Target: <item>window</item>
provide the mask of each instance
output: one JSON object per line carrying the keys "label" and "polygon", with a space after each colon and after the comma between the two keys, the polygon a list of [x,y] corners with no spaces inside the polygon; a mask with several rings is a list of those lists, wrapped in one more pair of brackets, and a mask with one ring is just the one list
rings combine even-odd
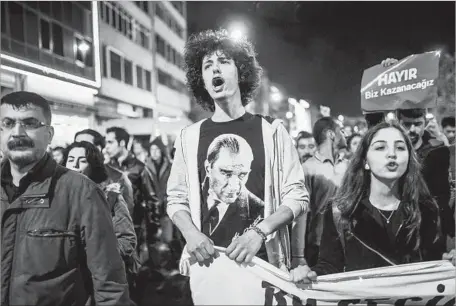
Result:
{"label": "window", "polygon": [[147,13],[149,12],[148,1],[135,1],[135,4],[142,10]]}
{"label": "window", "polygon": [[49,22],[43,19],[40,20],[40,24],[41,44],[41,48],[44,49],[50,50],[50,41],[51,37],[50,32],[50,26]]}
{"label": "window", "polygon": [[159,69],[158,70],[158,82],[163,85],[169,87],[169,88],[182,93],[186,93],[186,88],[185,84],[176,79],[167,73]]}
{"label": "window", "polygon": [[155,10],[156,15],[161,19],[164,21],[165,21],[165,14],[163,9],[160,3],[156,3]]}
{"label": "window", "polygon": [[63,56],[63,36],[62,27],[59,25],[55,23],[52,23],[52,34],[53,48],[53,52],[58,55]]}
{"label": "window", "polygon": [[38,18],[37,14],[31,11],[27,10],[25,10],[25,28],[27,29],[26,34],[25,41],[27,44],[38,48],[39,46],[39,27]]}
{"label": "window", "polygon": [[6,16],[7,16],[6,12],[7,8],[7,4],[5,1],[1,1],[1,10],[0,8],[1,14],[1,32],[3,33],[7,33],[7,23]]}
{"label": "window", "polygon": [[156,47],[156,51],[161,55],[164,57],[166,56],[165,46],[165,42],[163,38],[162,38],[157,34],[156,33],[155,39]]}
{"label": "window", "polygon": [[144,88],[143,83],[143,71],[141,67],[140,66],[136,66],[137,83],[137,87],[142,89]]}
{"label": "window", "polygon": [[124,80],[126,84],[133,85],[132,67],[132,62],[128,60],[124,59]]}
{"label": "window", "polygon": [[172,56],[171,51],[171,46],[167,44],[166,47],[166,57],[167,61],[171,62],[172,61],[171,56]]}
{"label": "window", "polygon": [[52,15],[56,20],[61,21],[62,21],[62,2],[58,1],[54,1],[56,2],[52,2]]}
{"label": "window", "polygon": [[121,81],[122,79],[121,65],[122,65],[121,61],[121,57],[112,51],[110,51],[110,66],[111,77],[113,78]]}
{"label": "window", "polygon": [[107,77],[107,64],[106,55],[107,50],[106,45],[103,44],[101,48],[102,67],[102,72],[104,77]]}
{"label": "window", "polygon": [[38,6],[39,4],[39,9],[41,12],[42,13],[49,16],[51,15],[51,2],[49,1],[39,1]]}
{"label": "window", "polygon": [[[120,7],[114,2],[110,1],[103,1],[100,5],[100,18],[106,23],[121,33],[125,36],[134,41],[138,44],[147,49],[150,49],[150,31],[133,18],[133,17]],[[144,1],[147,5],[148,5],[148,1]]]}
{"label": "window", "polygon": [[72,27],[82,33],[84,32],[84,22],[85,20],[84,11],[82,8],[75,4],[73,4],[72,9]]}
{"label": "window", "polygon": [[23,42],[25,37],[24,36],[24,23],[23,10],[22,6],[18,4],[15,2],[8,2],[9,12],[9,19],[10,27],[9,27],[11,38],[12,38],[18,41]]}
{"label": "window", "polygon": [[72,25],[72,20],[73,16],[72,9],[73,11],[73,6],[72,2],[62,1],[63,15],[63,21],[67,24]]}
{"label": "window", "polygon": [[92,67],[93,65],[93,47],[91,43],[85,40],[78,37],[75,37],[75,46],[76,60],[78,65],[83,65]]}
{"label": "window", "polygon": [[182,15],[184,15],[184,2],[182,1],[170,1],[174,8],[176,8],[177,11]]}
{"label": "window", "polygon": [[145,71],[145,77],[146,85],[145,83],[146,90],[151,91],[152,91],[151,80],[151,72],[147,70],[143,70]]}

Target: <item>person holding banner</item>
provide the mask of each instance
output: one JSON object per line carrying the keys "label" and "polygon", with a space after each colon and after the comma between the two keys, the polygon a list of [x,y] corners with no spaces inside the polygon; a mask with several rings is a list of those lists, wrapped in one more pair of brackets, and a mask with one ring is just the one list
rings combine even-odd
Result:
{"label": "person holding banner", "polygon": [[214,114],[210,117],[183,129],[175,142],[176,153],[167,186],[167,212],[171,219],[181,231],[187,243],[182,256],[180,267],[181,274],[188,274],[191,264],[196,262],[210,264],[217,256],[214,246],[226,247],[226,256],[239,263],[250,262],[256,254],[279,268],[288,269],[291,264],[290,240],[287,225],[308,210],[309,197],[304,183],[304,176],[297,152],[291,138],[279,120],[247,113],[245,107],[251,100],[254,92],[260,82],[261,68],[257,62],[253,45],[245,38],[233,39],[226,30],[210,30],[191,36],[186,45],[185,60],[187,67],[187,80],[189,88],[199,104]]}
{"label": "person holding banner", "polygon": [[341,185],[332,201],[325,212],[323,231],[318,262],[311,270],[303,265],[292,271],[292,275],[295,281],[306,281],[315,280],[316,276],[341,272],[374,268],[408,263],[443,259],[438,244],[441,234],[439,208],[429,192],[421,174],[418,159],[411,142],[404,130],[396,121],[388,123],[383,122],[370,129],[363,138],[349,165]]}

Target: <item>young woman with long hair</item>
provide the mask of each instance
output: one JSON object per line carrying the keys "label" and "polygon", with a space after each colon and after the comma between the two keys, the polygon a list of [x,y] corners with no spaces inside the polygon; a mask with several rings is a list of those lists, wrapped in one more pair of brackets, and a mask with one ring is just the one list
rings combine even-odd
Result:
{"label": "young woman with long hair", "polygon": [[117,236],[118,248],[120,255],[124,261],[131,294],[133,290],[134,277],[138,271],[139,267],[139,259],[135,250],[137,242],[136,234],[134,228],[133,222],[122,194],[120,183],[112,183],[108,177],[104,163],[103,154],[91,143],[84,141],[72,143],[66,150],[64,164],[67,168],[85,175],[99,185],[101,189],[105,192],[112,216],[114,230]]}
{"label": "young woman with long hair", "polygon": [[319,275],[431,260],[441,260],[443,255],[437,243],[441,236],[439,208],[430,194],[421,174],[417,156],[409,139],[400,125],[395,122],[383,122],[370,129],[362,139],[350,162],[342,183],[335,196],[326,209],[318,263],[311,270],[306,266],[301,266],[291,272],[294,280],[307,282],[315,279]]}

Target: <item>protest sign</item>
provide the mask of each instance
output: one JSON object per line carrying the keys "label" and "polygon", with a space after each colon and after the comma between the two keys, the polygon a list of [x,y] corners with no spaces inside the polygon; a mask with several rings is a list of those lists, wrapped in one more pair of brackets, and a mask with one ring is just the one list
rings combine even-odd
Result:
{"label": "protest sign", "polygon": [[317,282],[300,288],[289,280],[289,274],[257,258],[249,265],[240,265],[226,256],[222,251],[217,259],[208,266],[196,264],[190,266],[190,284],[192,292],[193,301],[195,305],[311,305],[387,305],[426,305],[430,306],[443,305],[447,306],[454,305],[455,287],[455,269],[449,261],[438,261],[418,263],[327,275],[318,277]]}
{"label": "protest sign", "polygon": [[380,64],[365,70],[363,74],[361,88],[361,107],[364,112],[391,111],[398,109],[427,108],[432,108],[436,106],[437,90],[437,86],[436,82],[438,77],[439,67],[440,51],[434,51],[416,55],[411,55],[399,61],[395,64],[389,67],[384,67]]}

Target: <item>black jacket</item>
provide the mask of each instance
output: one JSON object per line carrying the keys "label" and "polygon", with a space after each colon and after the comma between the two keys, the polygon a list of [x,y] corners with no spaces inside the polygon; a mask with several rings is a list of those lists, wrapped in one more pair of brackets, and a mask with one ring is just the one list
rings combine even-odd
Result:
{"label": "black jacket", "polygon": [[427,207],[421,206],[422,223],[420,228],[421,240],[420,248],[415,251],[412,244],[407,243],[406,236],[407,232],[405,229],[407,225],[404,220],[404,205],[401,204],[391,219],[388,225],[380,214],[369,202],[366,197],[355,210],[353,221],[354,225],[351,231],[340,229],[339,222],[334,219],[332,208],[326,209],[324,219],[324,226],[317,265],[312,268],[319,275],[381,267],[391,265],[377,253],[380,253],[395,264],[401,264],[442,259],[442,254],[434,239],[441,229],[437,226],[438,214]]}
{"label": "black jacket", "polygon": [[442,142],[433,138],[426,130],[422,138],[423,142],[422,146],[416,150],[422,164],[422,174],[431,194],[435,198],[440,210],[440,214],[443,234],[454,237],[455,233],[455,224],[454,215],[449,205],[451,196],[450,173],[450,150]]}
{"label": "black jacket", "polygon": [[144,177],[145,167],[144,163],[135,158],[133,154],[130,151],[127,157],[120,165],[117,160],[112,159],[109,165],[113,167],[126,173],[132,185],[133,191],[133,199],[134,203],[133,214],[133,222],[135,226],[139,226],[143,218],[143,211],[142,206],[144,201],[147,200],[148,195],[145,190],[143,178]]}
{"label": "black jacket", "polygon": [[110,211],[103,191],[93,182],[85,176],[58,165],[47,153],[40,163],[41,167],[34,175],[26,176],[30,184],[24,185],[22,194],[11,202],[8,197],[10,186],[10,168],[9,161],[5,160],[1,166],[2,181],[1,200],[1,305],[84,305],[90,296],[94,296],[97,305],[126,305],[130,303],[124,267],[118,249]]}

